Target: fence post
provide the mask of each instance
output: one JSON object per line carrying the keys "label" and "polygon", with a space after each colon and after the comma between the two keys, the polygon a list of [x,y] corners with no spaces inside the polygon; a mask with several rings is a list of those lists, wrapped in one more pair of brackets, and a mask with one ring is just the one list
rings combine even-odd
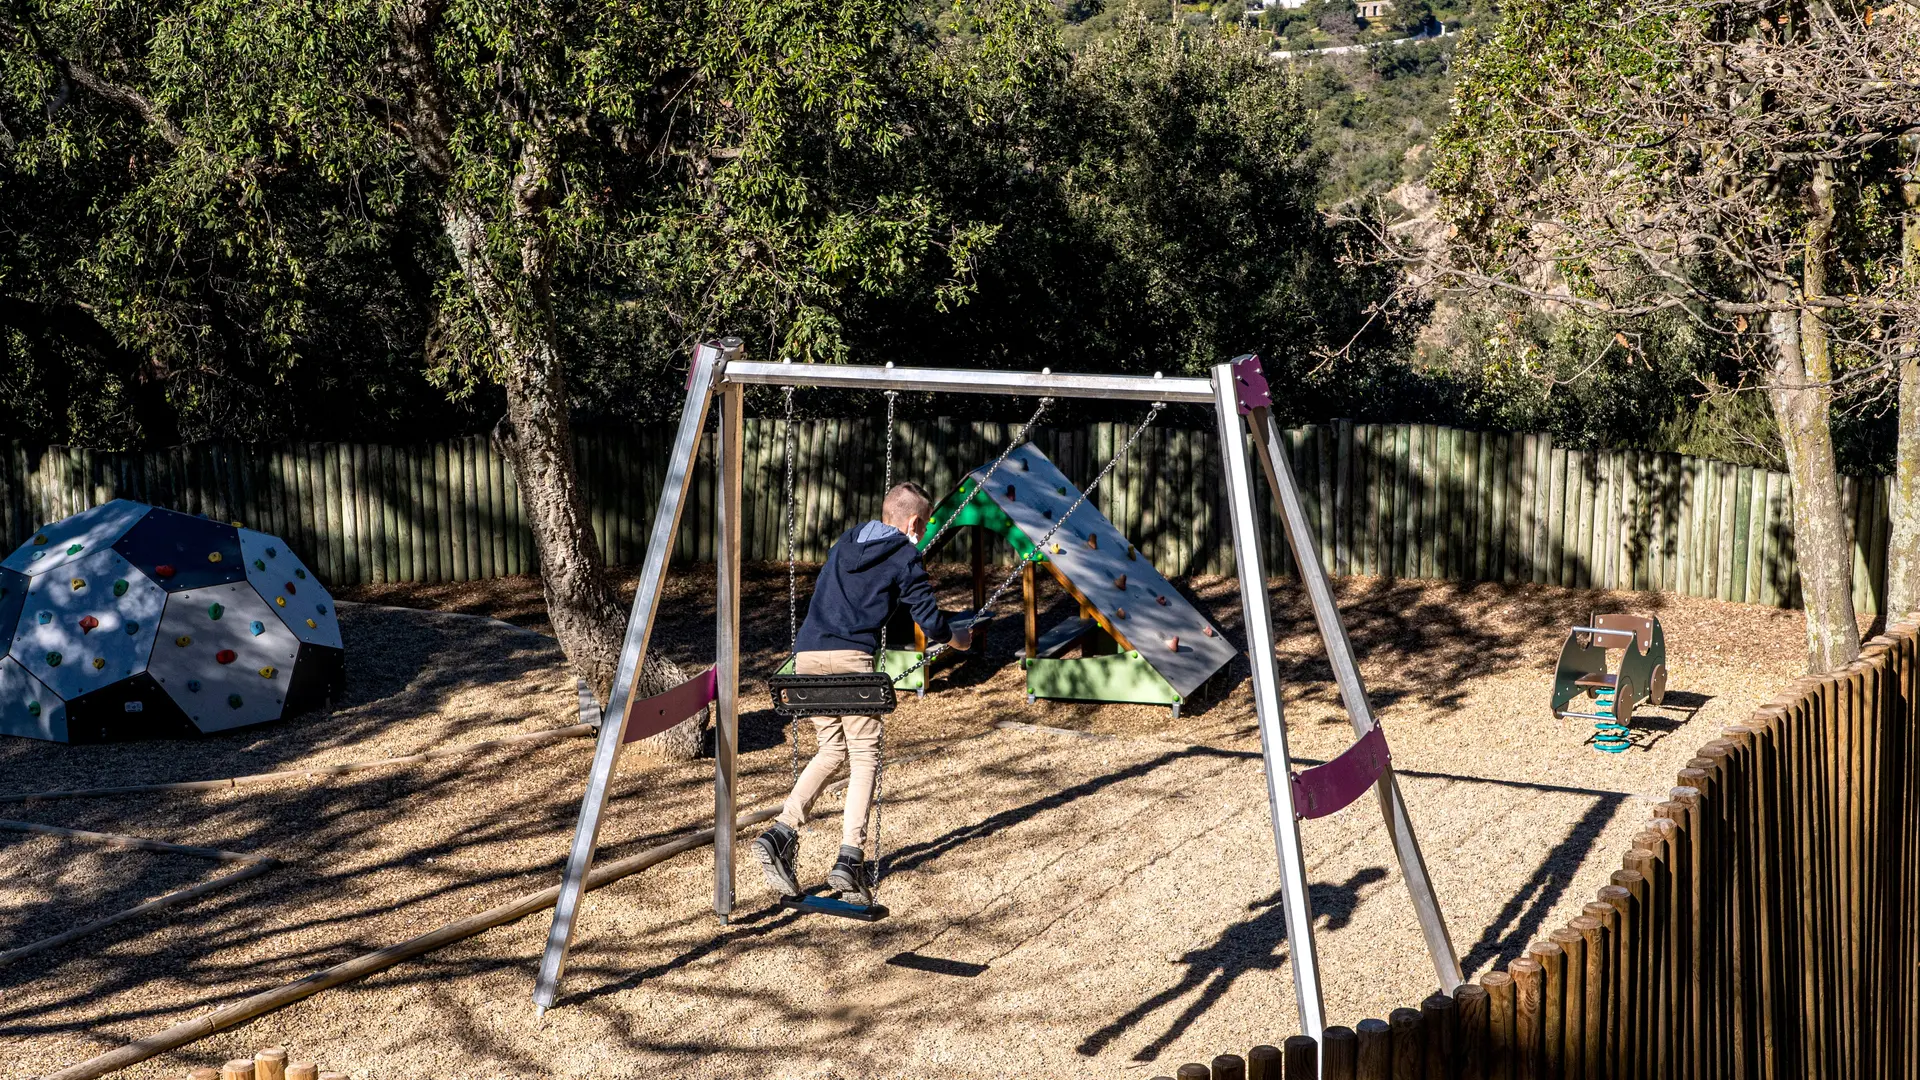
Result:
{"label": "fence post", "polygon": [[1321,1052],[1321,1080],[1356,1080],[1358,1063],[1358,1037],[1354,1029],[1343,1026],[1333,1026],[1323,1030]]}
{"label": "fence post", "polygon": [[1386,1021],[1369,1018],[1361,1021],[1356,1025],[1357,1047],[1357,1061],[1356,1074],[1357,1080],[1393,1080],[1392,1028]]}

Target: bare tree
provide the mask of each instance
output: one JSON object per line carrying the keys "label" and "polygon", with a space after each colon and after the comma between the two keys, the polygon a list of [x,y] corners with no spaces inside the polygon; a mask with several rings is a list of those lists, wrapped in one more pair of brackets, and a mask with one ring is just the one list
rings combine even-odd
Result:
{"label": "bare tree", "polygon": [[[1851,594],[1852,539],[1836,473],[1829,417],[1837,402],[1891,390],[1920,347],[1920,301],[1902,264],[1900,180],[1912,167],[1901,140],[1920,131],[1920,7],[1907,0],[1883,8],[1764,0],[1652,0],[1629,7],[1525,0],[1507,6],[1500,30],[1461,51],[1453,119],[1439,140],[1431,182],[1440,195],[1447,240],[1421,251],[1380,229],[1389,250],[1413,267],[1409,286],[1429,290],[1502,290],[1573,306],[1621,322],[1681,310],[1749,361],[1750,389],[1765,392],[1780,428],[1792,483],[1796,554],[1806,603],[1810,670],[1832,670],[1857,657],[1860,639]],[[1917,498],[1904,510],[1906,536],[1920,535]],[[1902,441],[1902,454],[1920,453],[1918,436]]]}

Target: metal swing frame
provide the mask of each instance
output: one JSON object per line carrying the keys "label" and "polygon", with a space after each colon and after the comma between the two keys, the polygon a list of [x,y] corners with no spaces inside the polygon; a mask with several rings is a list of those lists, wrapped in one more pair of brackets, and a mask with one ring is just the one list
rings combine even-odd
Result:
{"label": "metal swing frame", "polygon": [[[1374,716],[1289,464],[1258,359],[1249,355],[1215,366],[1207,378],[1173,378],[750,362],[736,338],[698,346],[618,665],[608,700],[533,999],[539,1012],[554,1004],[575,929],[611,780],[622,746],[645,730],[683,719],[709,700],[715,705],[714,911],[723,921],[734,911],[739,689],[742,476],[745,386],[755,385],[1037,396],[1211,405],[1218,428],[1239,578],[1254,701],[1302,1032],[1318,1040],[1326,1023],[1300,819],[1329,815],[1374,790],[1442,990],[1451,993],[1464,978],[1392,768],[1383,733]],[[1356,741],[1333,761],[1296,773],[1291,767],[1274,654],[1274,637],[1258,526],[1253,459],[1257,459],[1305,587]],[[707,414],[719,401],[715,463],[718,476],[716,656],[713,670],[655,698],[633,700],[635,675],[648,645]],[[583,693],[583,714],[603,711]]]}

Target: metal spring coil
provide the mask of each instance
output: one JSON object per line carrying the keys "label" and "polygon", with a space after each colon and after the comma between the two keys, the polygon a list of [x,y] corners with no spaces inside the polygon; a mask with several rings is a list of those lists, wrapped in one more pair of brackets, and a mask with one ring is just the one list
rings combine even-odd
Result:
{"label": "metal spring coil", "polygon": [[[1607,753],[1621,753],[1631,746],[1628,738],[1629,728],[1625,723],[1604,720],[1594,722],[1595,733],[1592,742],[1596,750]],[[1613,687],[1597,691],[1595,712],[1605,714],[1613,714],[1616,691]]]}

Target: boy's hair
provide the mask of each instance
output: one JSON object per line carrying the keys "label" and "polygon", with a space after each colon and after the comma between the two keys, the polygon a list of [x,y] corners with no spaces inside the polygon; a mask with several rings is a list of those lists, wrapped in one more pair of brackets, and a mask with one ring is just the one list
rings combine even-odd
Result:
{"label": "boy's hair", "polygon": [[903,519],[930,514],[932,501],[927,491],[916,483],[909,481],[897,484],[887,492],[883,500],[882,519]]}

